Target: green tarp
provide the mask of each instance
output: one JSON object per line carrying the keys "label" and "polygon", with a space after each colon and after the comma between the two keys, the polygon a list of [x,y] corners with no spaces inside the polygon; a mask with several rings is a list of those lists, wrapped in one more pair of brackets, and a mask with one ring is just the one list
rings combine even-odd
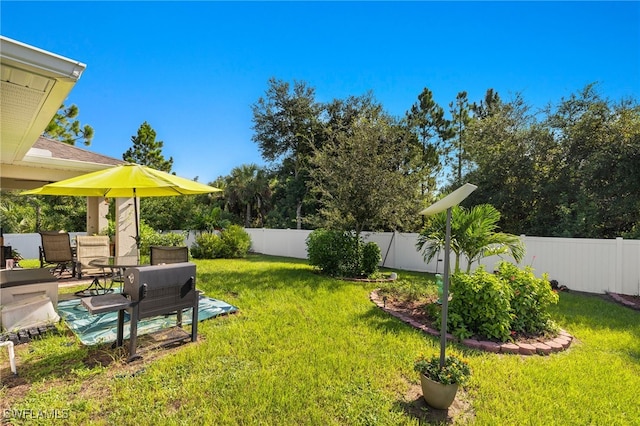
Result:
{"label": "green tarp", "polygon": [[[115,342],[116,338],[117,312],[92,315],[81,303],[79,298],[71,300],[58,302],[58,313],[68,326],[85,345],[92,345]],[[221,315],[236,312],[237,308],[223,301],[201,296],[199,302],[198,319],[201,321]],[[176,326],[176,314],[141,319],[138,323],[138,336]],[[183,324],[190,324],[192,320],[192,309],[188,309],[183,312]],[[124,338],[129,339],[129,315],[125,311]]]}

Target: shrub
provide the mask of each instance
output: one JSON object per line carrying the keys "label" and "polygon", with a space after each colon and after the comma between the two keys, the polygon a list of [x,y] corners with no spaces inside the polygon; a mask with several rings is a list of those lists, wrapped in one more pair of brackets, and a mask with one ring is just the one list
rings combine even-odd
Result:
{"label": "shrub", "polygon": [[240,258],[245,257],[248,252],[251,245],[251,239],[248,233],[244,229],[244,228],[238,225],[231,225],[222,231],[220,236],[223,246],[222,253],[224,258]]}
{"label": "shrub", "polygon": [[340,272],[347,246],[350,240],[344,232],[326,230],[324,229],[317,229],[310,233],[306,240],[308,257],[309,263],[327,275],[335,276],[340,274]]}
{"label": "shrub", "polygon": [[477,334],[502,341],[510,339],[511,311],[510,303],[511,295],[511,289],[501,278],[485,271],[483,267],[479,267],[473,274],[459,273],[453,275],[451,282],[452,297],[449,307],[448,323],[452,333],[461,339],[467,338]]}
{"label": "shrub", "polygon": [[185,244],[185,236],[182,234],[167,232],[169,233],[162,233],[155,230],[142,221],[140,222],[140,239],[141,243],[140,250],[141,255],[149,255],[150,251],[149,247],[153,245],[156,246],[181,246]]}
{"label": "shrub", "polygon": [[452,294],[449,313],[449,324],[451,332],[459,338],[467,338],[476,334],[501,341],[507,341],[517,333],[539,334],[555,329],[549,310],[550,306],[558,302],[558,295],[552,290],[545,274],[542,278],[536,278],[530,266],[522,269],[508,262],[502,262],[495,274],[488,274],[481,266],[472,274],[457,273],[453,275],[451,287]]}
{"label": "shrub", "polygon": [[246,256],[251,244],[251,240],[249,235],[240,225],[231,225],[219,234],[215,233],[203,233],[197,237],[191,248],[191,253],[194,258],[204,259],[225,258],[240,258]]}
{"label": "shrub", "polygon": [[215,233],[203,233],[196,237],[194,244],[190,247],[191,254],[193,258],[202,259],[212,259],[222,257],[223,244],[221,238]]}
{"label": "shrub", "polygon": [[362,271],[364,275],[369,276],[373,274],[378,271],[378,265],[381,260],[381,253],[380,249],[378,245],[372,242],[369,242],[364,245],[362,252]]}
{"label": "shrub", "polygon": [[540,333],[552,329],[551,317],[549,307],[558,302],[558,296],[552,289],[545,273],[542,278],[535,278],[531,267],[527,267],[523,270],[508,262],[501,262],[497,274],[511,287],[513,296],[510,301],[511,310],[513,317],[511,324],[511,330],[522,333]]}
{"label": "shrub", "polygon": [[365,244],[362,239],[351,232],[316,229],[307,237],[307,250],[309,263],[325,274],[335,276],[357,277],[362,275],[370,276],[376,272],[381,258],[379,247],[373,242]]}

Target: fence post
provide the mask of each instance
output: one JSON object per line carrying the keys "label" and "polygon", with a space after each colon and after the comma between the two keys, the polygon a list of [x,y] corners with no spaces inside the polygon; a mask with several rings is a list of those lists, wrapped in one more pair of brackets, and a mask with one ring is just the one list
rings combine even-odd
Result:
{"label": "fence post", "polygon": [[[618,293],[622,293],[623,279],[623,237],[617,237],[616,240],[615,266],[615,283],[614,292]],[[609,287],[606,291],[612,291]]]}
{"label": "fence post", "polygon": [[397,269],[398,268],[397,264],[398,254],[398,249],[397,247],[398,241],[397,241],[400,235],[400,233],[399,232],[397,236],[396,234],[396,230],[394,230],[392,236],[393,242],[392,251],[393,265],[393,269]]}

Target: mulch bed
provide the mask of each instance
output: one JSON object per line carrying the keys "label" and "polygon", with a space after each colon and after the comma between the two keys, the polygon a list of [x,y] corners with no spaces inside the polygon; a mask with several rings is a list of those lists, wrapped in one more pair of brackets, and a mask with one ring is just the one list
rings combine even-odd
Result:
{"label": "mulch bed", "polygon": [[[429,314],[425,307],[435,302],[435,300],[405,300],[386,295],[382,297],[384,304],[384,309],[398,313],[410,319],[413,326],[423,325],[435,330],[440,330],[440,324],[432,317]],[[534,344],[554,339],[557,336],[549,336],[525,334],[516,334],[512,337],[515,344]],[[485,341],[486,339],[479,336],[472,336],[469,340]],[[560,334],[566,333],[562,329]],[[500,346],[500,342],[494,342]],[[570,336],[570,340],[574,339]]]}

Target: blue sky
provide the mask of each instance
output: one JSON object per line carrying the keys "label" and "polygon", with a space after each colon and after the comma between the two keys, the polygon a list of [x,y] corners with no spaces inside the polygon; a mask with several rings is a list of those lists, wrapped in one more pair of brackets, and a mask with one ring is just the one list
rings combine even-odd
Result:
{"label": "blue sky", "polygon": [[403,116],[425,86],[432,90],[436,101],[446,109],[459,91],[468,91],[470,101],[479,101],[489,87],[495,89],[505,101],[518,92],[535,108],[553,104],[597,80],[602,94],[614,100],[630,97],[640,100],[640,2],[195,2],[14,2],[1,0],[1,35],[86,63],[88,67],[66,101],[80,107],[79,121],[96,129],[90,150],[118,158],[131,146],[131,138],[146,120],[164,143],[163,155],[174,158],[174,172],[184,177],[209,182],[244,163],[264,164],[252,136],[251,105],[264,95],[269,77],[292,82],[300,79],[316,90],[316,101],[325,102],[371,91],[389,114]]}

